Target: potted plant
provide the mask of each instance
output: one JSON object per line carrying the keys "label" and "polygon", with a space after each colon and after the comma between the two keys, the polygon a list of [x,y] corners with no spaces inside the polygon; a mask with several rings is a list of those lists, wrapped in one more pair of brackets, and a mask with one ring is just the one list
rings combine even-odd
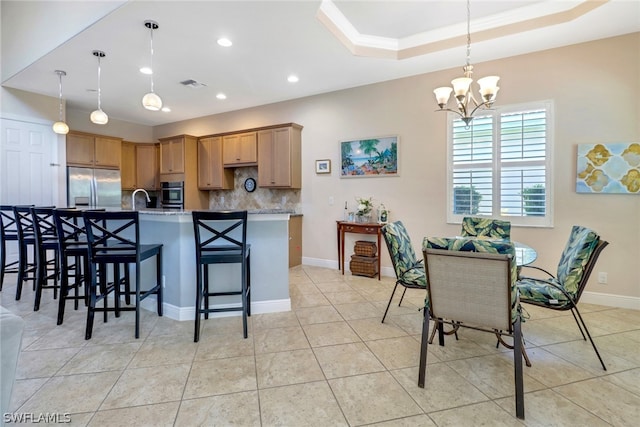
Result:
{"label": "potted plant", "polygon": [[524,188],[522,192],[523,204],[524,209],[527,216],[544,216],[546,211],[546,199],[545,188],[543,184],[536,184],[530,187]]}

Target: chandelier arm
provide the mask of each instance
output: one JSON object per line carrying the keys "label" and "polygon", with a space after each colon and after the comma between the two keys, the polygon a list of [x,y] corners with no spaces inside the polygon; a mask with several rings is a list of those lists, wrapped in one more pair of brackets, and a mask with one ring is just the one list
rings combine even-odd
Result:
{"label": "chandelier arm", "polygon": [[459,112],[461,111],[457,111],[449,108],[441,108],[443,109],[433,110],[436,112],[440,111],[445,112],[451,112],[456,114],[461,117],[464,117],[464,115]]}
{"label": "chandelier arm", "polygon": [[470,115],[471,116],[473,116],[477,110],[483,107],[490,110],[491,104],[490,102],[483,102],[475,107],[472,111]]}

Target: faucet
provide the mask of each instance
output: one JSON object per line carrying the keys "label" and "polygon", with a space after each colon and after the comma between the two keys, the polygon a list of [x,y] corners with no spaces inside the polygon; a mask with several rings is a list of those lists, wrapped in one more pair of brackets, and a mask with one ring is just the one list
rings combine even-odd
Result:
{"label": "faucet", "polygon": [[146,190],[142,189],[137,189],[133,191],[132,196],[132,205],[131,209],[133,210],[137,209],[135,207],[135,196],[138,192],[142,192],[144,193],[146,197],[146,201],[149,202],[151,201],[149,195]]}

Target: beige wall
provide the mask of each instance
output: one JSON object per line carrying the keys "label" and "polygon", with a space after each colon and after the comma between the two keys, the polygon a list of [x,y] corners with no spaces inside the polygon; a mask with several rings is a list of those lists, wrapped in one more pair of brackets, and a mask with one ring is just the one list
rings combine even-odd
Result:
{"label": "beige wall", "polygon": [[[391,220],[402,220],[409,230],[415,249],[420,250],[422,238],[427,235],[456,235],[460,225],[446,223],[446,122],[444,114],[436,113],[432,90],[459,76],[460,70],[443,71],[229,113],[154,127],[154,139],[184,133],[200,135],[293,121],[303,125],[303,188],[301,192],[305,262],[321,265],[336,265],[335,220],[342,217],[345,200],[353,207],[355,196],[373,196],[376,204],[383,202],[391,211]],[[594,276],[587,288],[591,301],[640,308],[640,197],[635,195],[588,195],[575,193],[576,143],[640,141],[640,33],[514,57],[475,65],[477,77],[494,74],[501,75],[498,105],[509,105],[541,100],[553,100],[555,125],[553,158],[554,228],[514,228],[513,239],[527,243],[539,251],[538,265],[554,270],[572,225],[579,224],[593,228],[611,243],[599,260],[596,270],[608,272],[608,285],[598,285]],[[346,139],[399,134],[400,177],[389,178],[339,179],[339,141]],[[332,161],[332,175],[315,175],[314,160],[328,158]],[[386,249],[382,249],[383,267],[390,265]]]}
{"label": "beige wall", "polygon": [[110,117],[109,122],[105,125],[96,125],[90,121],[90,112],[71,109],[69,108],[66,110],[68,126],[73,130],[109,136],[119,137],[131,142],[158,142],[153,139],[153,128],[150,126],[142,125],[121,120]]}

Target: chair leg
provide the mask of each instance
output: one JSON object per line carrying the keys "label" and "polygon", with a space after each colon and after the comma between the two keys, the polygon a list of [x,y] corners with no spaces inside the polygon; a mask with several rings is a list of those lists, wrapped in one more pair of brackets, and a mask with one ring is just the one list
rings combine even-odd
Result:
{"label": "chair leg", "polygon": [[522,365],[523,353],[521,325],[521,320],[518,318],[514,324],[514,369],[515,387],[516,415],[520,420],[525,418],[524,398],[523,381],[523,367]]}
{"label": "chair leg", "polygon": [[203,275],[204,279],[203,287],[204,291],[203,290],[204,302],[204,313],[205,319],[209,319],[209,310],[208,312],[209,306],[209,266],[210,265],[206,264],[203,267],[204,271]]}
{"label": "chair leg", "polygon": [[251,285],[250,264],[250,253],[247,258],[247,287],[246,291],[247,295],[247,316],[251,317]]}
{"label": "chair leg", "polygon": [[[202,270],[203,266],[198,262],[196,273],[196,291],[195,314],[195,323],[194,338],[194,342],[199,342],[200,323],[201,307],[202,301],[201,301],[203,289],[202,280]],[[206,268],[206,264],[204,267]]]}
{"label": "chair leg", "polygon": [[[135,338],[138,339],[139,337],[140,315],[141,294],[140,289],[140,281],[141,277],[140,272],[140,265],[136,265],[136,270],[135,277],[136,275],[135,292]],[[128,271],[128,267],[124,267],[127,269]]]}
{"label": "chair leg", "polygon": [[407,290],[407,289],[405,286],[403,291],[399,302],[398,305],[400,307],[404,297]]}
{"label": "chair leg", "polygon": [[381,323],[384,323],[386,316],[391,304],[392,300],[397,288],[398,284],[398,282],[396,282],[392,293],[388,303],[384,314],[382,319]]}
{"label": "chair leg", "polygon": [[6,256],[6,246],[4,238],[3,239],[0,243],[0,292],[2,289],[2,287],[4,279],[5,272]]}
{"label": "chair leg", "polygon": [[245,259],[242,264],[242,271],[241,275],[242,287],[242,305],[243,327],[243,332],[245,340],[248,336],[247,319],[247,310],[248,296],[247,294],[248,290],[248,286],[247,282],[248,278],[247,271],[247,263]]}
{"label": "chair leg", "polygon": [[163,291],[162,270],[162,248],[160,248],[159,252],[156,256],[156,282],[157,290],[156,294],[157,304],[157,312],[159,316],[163,316],[163,295],[164,289]]}
{"label": "chair leg", "polygon": [[584,332],[576,315],[573,308],[570,311],[577,325],[584,340],[586,341],[587,339]]}
{"label": "chair leg", "polygon": [[[60,294],[58,306],[57,325],[63,324],[63,319],[64,315],[66,298],[68,294],[69,289],[68,276],[68,267],[65,256],[62,261],[61,266]],[[76,287],[76,297],[77,295],[77,285]],[[77,308],[77,298],[76,301],[76,310]]]}
{"label": "chair leg", "polygon": [[17,282],[16,295],[15,299],[20,301],[24,277],[28,268],[27,253],[25,245],[19,243],[18,254],[18,273]]}
{"label": "chair leg", "polygon": [[87,340],[91,339],[94,320],[96,302],[97,300],[96,294],[98,285],[97,281],[96,268],[95,264],[92,264],[90,268],[91,270],[90,275],[90,279],[89,283],[87,283],[89,295],[89,304],[87,312],[87,319],[85,335],[85,339]]}
{"label": "chair leg", "polygon": [[44,250],[36,250],[36,256],[35,261],[36,267],[35,286],[36,286],[35,290],[34,311],[38,311],[40,305],[42,290],[46,280],[47,267],[46,262],[46,254]]}
{"label": "chair leg", "polygon": [[424,316],[423,323],[421,344],[419,366],[419,374],[418,387],[424,388],[425,384],[426,372],[426,366],[429,340],[427,339],[429,328],[429,319],[430,317],[426,310],[424,310]]}
{"label": "chair leg", "polygon": [[603,360],[594,342],[582,317],[579,312],[578,308],[574,304],[574,306],[572,310],[572,313],[574,308],[577,315],[580,320],[588,338],[604,370],[606,371],[607,369]]}

